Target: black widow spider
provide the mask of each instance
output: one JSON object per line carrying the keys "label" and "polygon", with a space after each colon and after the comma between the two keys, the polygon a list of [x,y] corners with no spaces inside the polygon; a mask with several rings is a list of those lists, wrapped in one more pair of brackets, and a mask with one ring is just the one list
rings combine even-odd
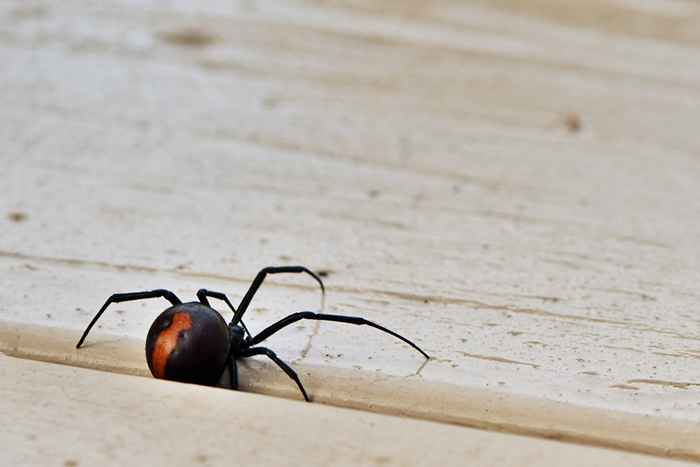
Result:
{"label": "black widow spider", "polygon": [[[428,359],[429,355],[409,340],[390,330],[363,318],[306,311],[291,314],[266,328],[253,337],[243,322],[242,318],[252,299],[268,274],[293,273],[307,273],[319,283],[322,293],[322,309],[325,296],[325,286],[317,275],[303,266],[264,267],[256,276],[236,310],[224,293],[200,289],[197,293],[198,302],[183,303],[173,292],[163,289],[139,292],[112,294],[86,328],[75,348],[80,348],[91,329],[110,304],[161,297],[173,304],[160,314],[151,325],[147,336],[145,349],[149,368],[154,377],[170,380],[213,386],[218,383],[228,363],[230,374],[230,385],[232,389],[238,389],[237,360],[257,355],[265,355],[281,368],[297,385],[306,401],[310,401],[306,391],[295,371],[284,362],[269,348],[255,346],[283,328],[303,319],[340,322],[358,325],[367,325],[387,333],[407,343]],[[223,300],[235,314],[228,326],[222,316],[210,306],[208,298]]]}

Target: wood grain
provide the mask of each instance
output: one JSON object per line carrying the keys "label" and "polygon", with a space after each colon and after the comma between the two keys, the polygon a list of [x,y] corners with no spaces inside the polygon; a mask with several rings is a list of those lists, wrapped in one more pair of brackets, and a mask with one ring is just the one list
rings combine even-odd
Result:
{"label": "wood grain", "polygon": [[16,359],[0,356],[0,415],[14,423],[3,425],[3,448],[0,459],[6,465],[122,465],[133,462],[154,465],[231,465],[232,461],[246,465],[372,466],[387,465],[463,465],[467,458],[472,465],[495,465],[514,466],[534,462],[540,465],[600,465],[681,466],[690,464],[607,450],[501,434],[303,403],[210,388],[105,373]]}
{"label": "wood grain", "polygon": [[[4,2],[0,7],[0,105],[3,181],[0,185],[0,319],[7,321],[55,326],[77,333],[110,293],[165,287],[190,298],[198,287],[220,289],[239,298],[259,267],[300,263],[328,272],[328,311],[365,316],[419,341],[435,358],[426,365],[408,349],[367,329],[304,323],[270,340],[270,346],[296,365],[355,371],[361,380],[377,375],[456,387],[698,426],[700,419],[700,354],[698,326],[700,209],[697,123],[700,75],[696,2],[615,1],[580,4],[572,2],[416,2],[320,1],[161,2],[111,0],[106,2]],[[317,307],[317,290],[302,278],[276,278],[256,299],[248,320],[255,330],[293,311]],[[152,302],[116,307],[93,337],[96,346],[114,334],[140,340],[163,305]],[[653,449],[676,449],[659,441]]]}
{"label": "wood grain", "polygon": [[[506,432],[686,460],[700,461],[696,423],[657,417],[640,416],[608,409],[587,408],[540,398],[524,397],[504,392],[471,388],[462,385],[424,381],[417,377],[425,367],[420,367],[416,373],[405,377],[302,363],[294,365],[315,404],[323,404],[440,422],[493,431]],[[16,357],[151,378],[143,356],[143,341],[114,336],[76,351],[74,333],[58,328],[0,322],[0,352]],[[275,366],[266,361],[252,359],[239,362],[240,390],[303,401],[294,383]],[[227,389],[229,378],[225,372],[219,385]]]}

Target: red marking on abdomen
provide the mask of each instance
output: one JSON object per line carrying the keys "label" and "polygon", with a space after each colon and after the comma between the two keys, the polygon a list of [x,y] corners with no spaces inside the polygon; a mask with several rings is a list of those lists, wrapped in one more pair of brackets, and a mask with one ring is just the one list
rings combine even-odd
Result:
{"label": "red marking on abdomen", "polygon": [[173,315],[171,323],[169,327],[161,332],[157,337],[152,355],[152,371],[155,377],[161,379],[165,377],[166,364],[169,356],[177,344],[178,336],[181,331],[185,331],[191,328],[191,319],[188,313],[184,312],[178,312]]}

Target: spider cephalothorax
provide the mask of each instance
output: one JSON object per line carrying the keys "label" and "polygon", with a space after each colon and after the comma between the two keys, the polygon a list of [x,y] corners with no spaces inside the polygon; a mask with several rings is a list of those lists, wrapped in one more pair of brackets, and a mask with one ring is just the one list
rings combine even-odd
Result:
{"label": "spider cephalothorax", "polygon": [[[173,304],[158,316],[151,326],[146,339],[146,355],[149,368],[156,378],[206,385],[216,385],[228,364],[230,372],[230,385],[235,390],[238,386],[236,360],[257,355],[265,355],[280,367],[297,384],[305,399],[310,400],[295,371],[284,362],[269,348],[255,346],[277,332],[292,323],[305,319],[331,321],[370,326],[387,333],[409,344],[427,358],[430,357],[414,343],[392,331],[363,318],[306,311],[292,314],[273,324],[253,337],[241,319],[253,297],[268,274],[291,273],[308,273],[321,285],[322,295],[326,292],[320,278],[307,268],[300,266],[267,267],[259,272],[236,310],[225,294],[200,288],[197,294],[198,302],[182,303],[174,293],[164,289],[140,292],[114,294],[106,301],[85,330],[76,347],[80,348],[91,329],[110,304],[122,302],[161,297]],[[228,325],[221,315],[209,305],[208,297],[223,300],[235,314]]]}

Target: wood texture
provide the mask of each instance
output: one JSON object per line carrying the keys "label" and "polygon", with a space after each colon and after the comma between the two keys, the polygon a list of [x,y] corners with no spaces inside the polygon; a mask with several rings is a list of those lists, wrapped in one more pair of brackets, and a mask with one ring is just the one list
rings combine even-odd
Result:
{"label": "wood texture", "polygon": [[[699,4],[685,1],[538,2],[270,1],[159,2],[110,0],[103,2],[3,2],[0,6],[0,133],[3,182],[0,186],[0,318],[5,321],[56,326],[77,334],[110,293],[164,287],[190,297],[199,286],[223,290],[238,299],[260,266],[301,263],[327,272],[328,311],[366,316],[419,341],[435,358],[426,365],[407,348],[371,330],[305,322],[270,340],[270,346],[296,365],[355,371],[359,379],[399,378],[598,410],[606,410],[697,427],[700,420],[700,334],[698,330],[700,207],[697,120],[700,99]],[[290,312],[317,307],[317,291],[307,280],[277,277],[256,299],[248,323],[257,330]],[[98,346],[116,334],[140,340],[163,304],[148,302],[115,307],[90,340]],[[660,441],[651,447],[664,451],[679,448]],[[349,392],[335,396],[346,401],[365,397]]]}
{"label": "wood texture", "polygon": [[429,466],[438,465],[492,465],[514,466],[534,463],[545,466],[563,465],[599,465],[680,466],[689,464],[625,453],[456,427],[250,395],[244,393],[124,376],[15,359],[0,355],[0,415],[13,423],[3,425],[3,448],[0,458],[4,465],[61,465],[65,466],[142,464],[182,466],[201,465],[245,465],[372,466],[395,465]]}
{"label": "wood texture", "polygon": [[[524,397],[506,393],[465,387],[461,385],[421,381],[420,379],[306,364],[294,364],[314,403],[338,406],[407,417],[424,419],[494,431],[515,433],[667,457],[699,461],[700,457],[696,424],[662,417],[647,417],[607,409],[587,408],[540,398]],[[75,334],[63,329],[0,322],[0,352],[22,358],[149,377],[151,373],[143,360],[143,341],[112,336],[99,343],[75,350]],[[254,360],[245,360],[239,366],[240,390],[301,400],[297,387],[274,365]],[[227,388],[228,374],[223,374],[220,385]]]}

